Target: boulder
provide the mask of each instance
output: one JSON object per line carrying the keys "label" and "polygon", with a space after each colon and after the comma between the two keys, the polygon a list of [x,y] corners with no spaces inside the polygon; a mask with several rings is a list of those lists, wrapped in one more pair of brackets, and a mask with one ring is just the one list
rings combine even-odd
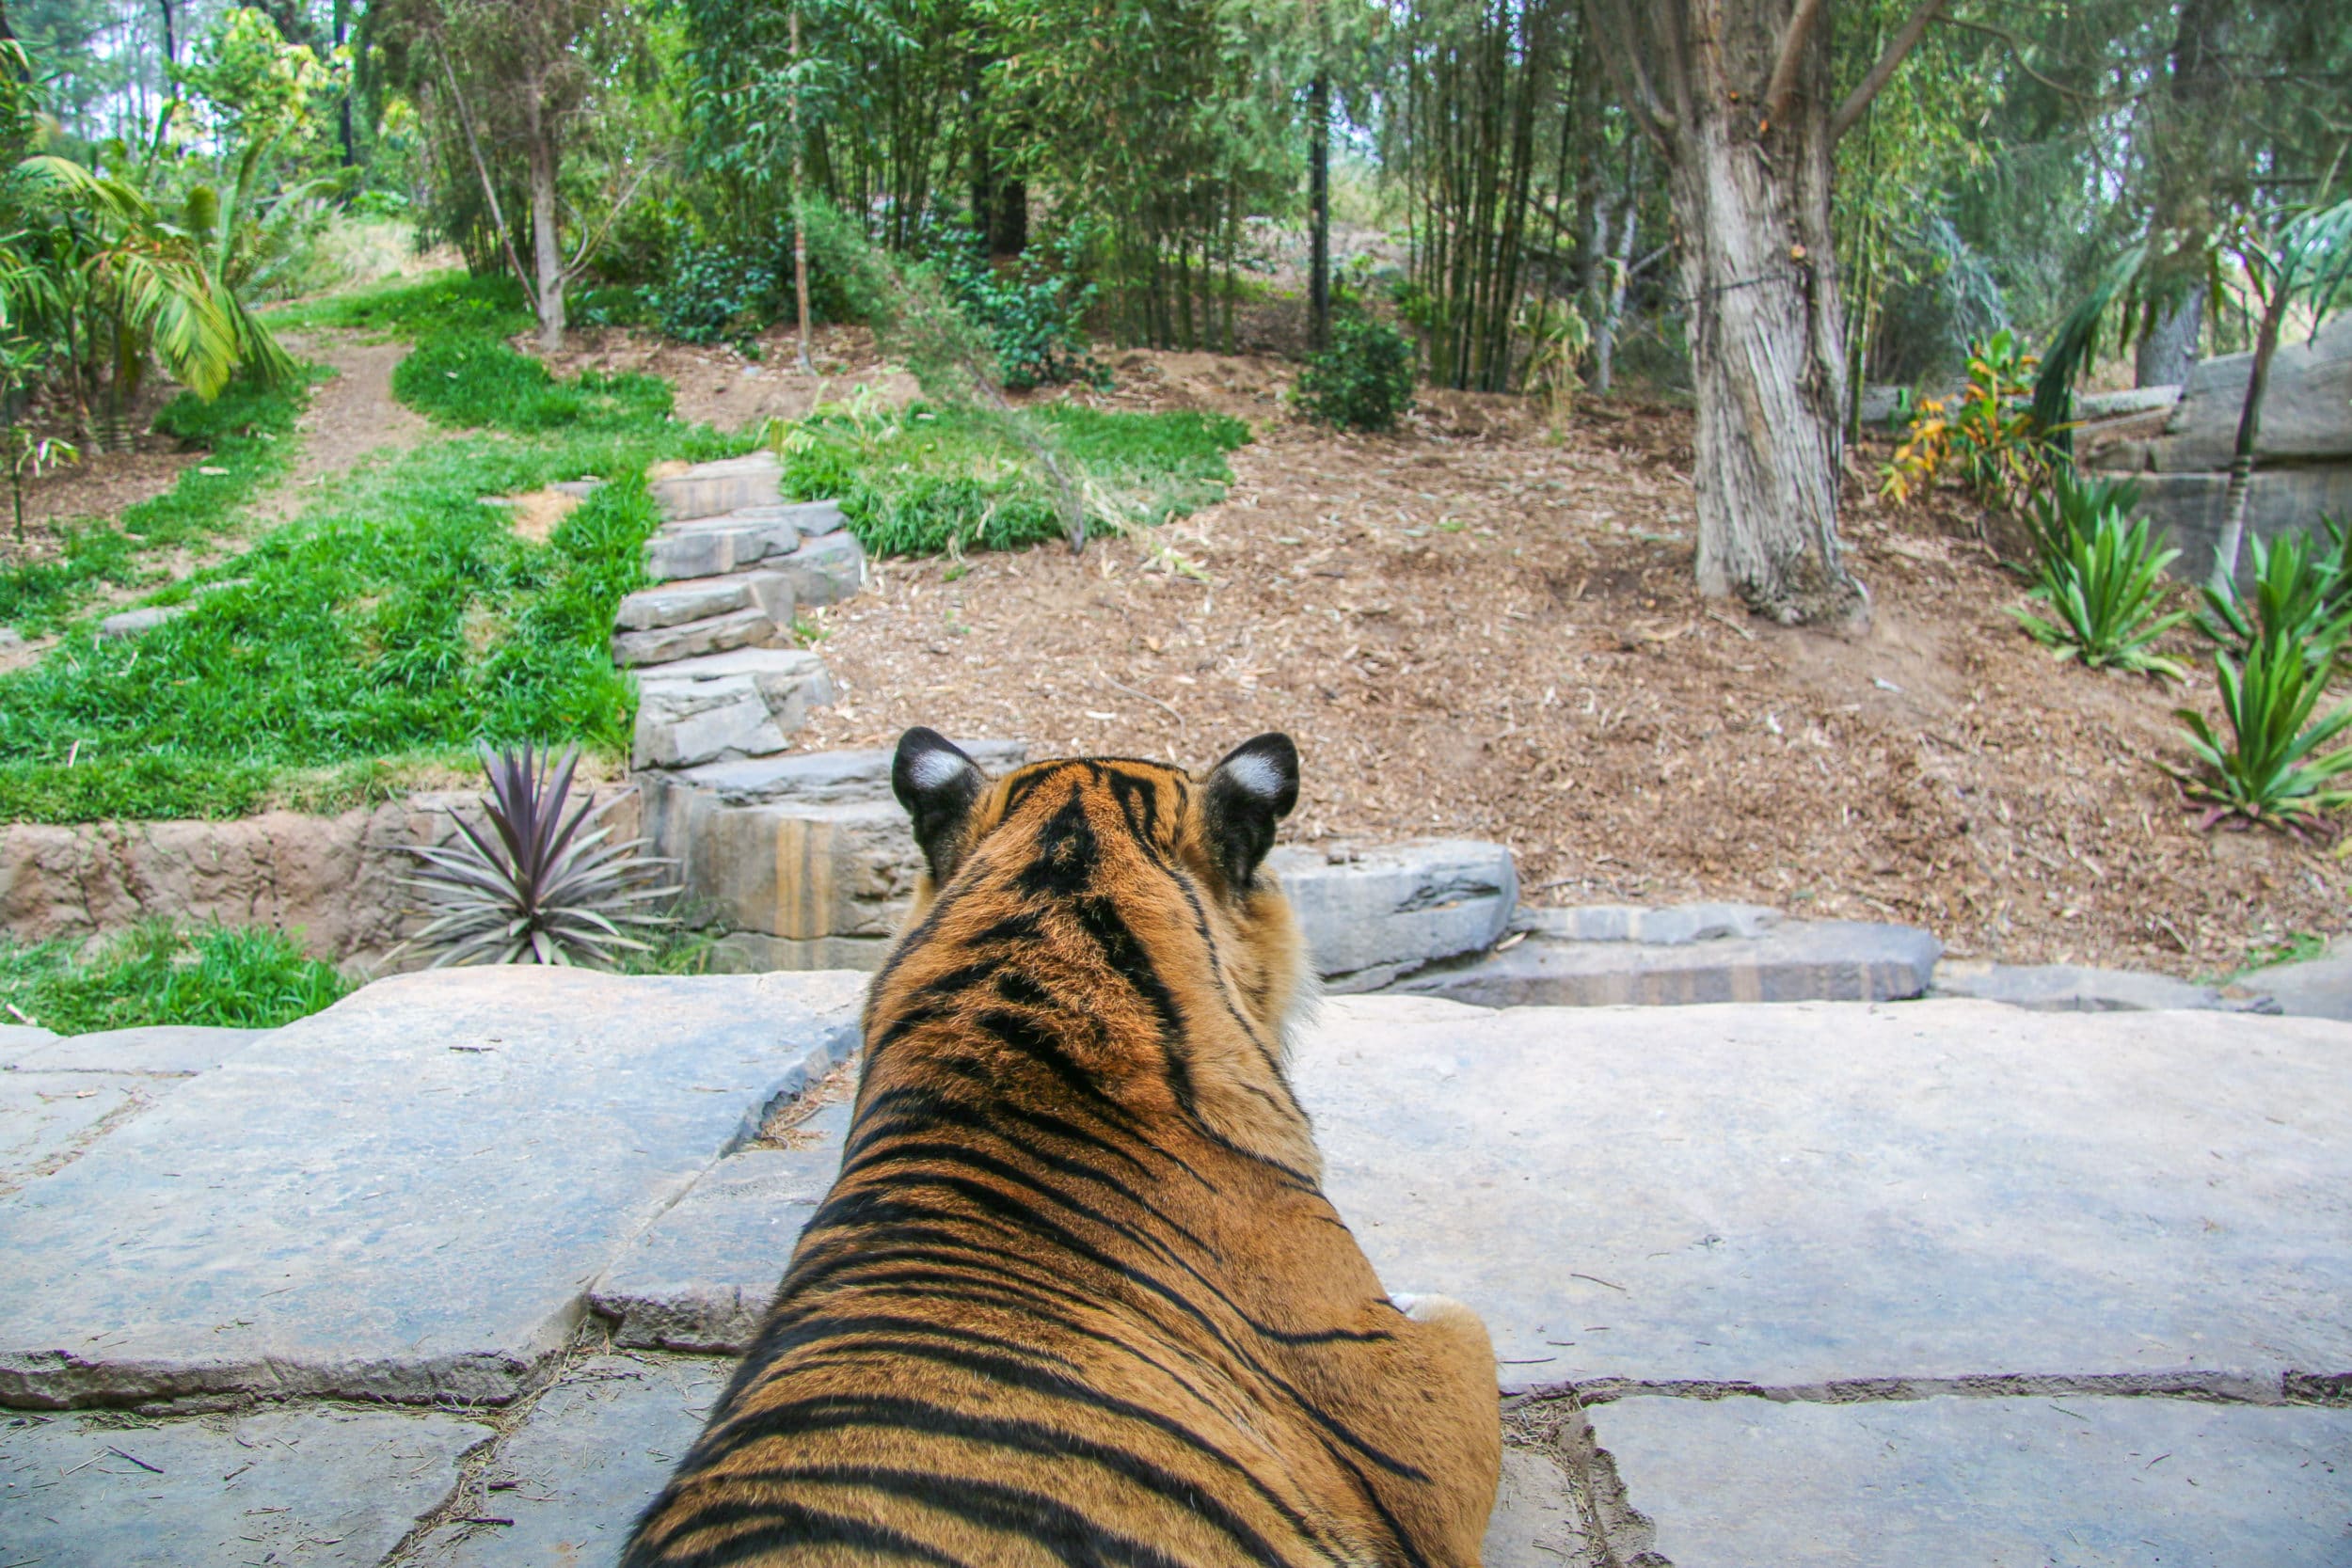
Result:
{"label": "boulder", "polygon": [[[2256,464],[2352,464],[2352,316],[2337,316],[2310,341],[2291,335],[2276,351],[2265,389],[2256,448]],[[2250,353],[2202,359],[2193,369],[2172,418],[2150,456],[2150,467],[2164,471],[2226,470],[2232,460],[2252,359]]]}
{"label": "boulder", "polygon": [[[685,770],[681,778],[695,786],[714,791],[725,805],[739,805],[787,801],[827,802],[890,800],[890,777],[894,752],[889,748],[798,753],[756,760],[716,763]],[[997,777],[1026,762],[1026,742],[983,739],[957,743],[988,774]]]}
{"label": "boulder", "polygon": [[846,531],[806,539],[793,553],[774,559],[768,563],[788,577],[797,604],[813,607],[832,604],[852,596],[863,587],[866,575],[865,552],[855,536]]}
{"label": "boulder", "polygon": [[103,639],[118,640],[133,638],[186,613],[195,607],[193,602],[185,601],[170,605],[143,607],[117,612],[101,619],[96,634]]}
{"label": "boulder", "polygon": [[632,748],[632,766],[639,768],[676,768],[767,755],[784,750],[790,735],[804,725],[811,708],[830,705],[836,695],[829,673],[817,655],[794,648],[739,649],[645,668],[639,675],[640,701]]}
{"label": "boulder", "polygon": [[1516,904],[1518,879],[1507,847],[1472,841],[1419,840],[1375,847],[1284,847],[1267,859],[1297,914],[1314,963],[1328,989],[1342,992],[1375,990],[1434,963],[1486,950],[1504,933]]}
{"label": "boulder", "polygon": [[262,1030],[194,1025],[149,1025],[24,1042],[13,1052],[7,1052],[8,1041],[0,1038],[0,1065],[45,1071],[129,1073],[154,1076],[187,1076],[212,1069],[271,1032]]}

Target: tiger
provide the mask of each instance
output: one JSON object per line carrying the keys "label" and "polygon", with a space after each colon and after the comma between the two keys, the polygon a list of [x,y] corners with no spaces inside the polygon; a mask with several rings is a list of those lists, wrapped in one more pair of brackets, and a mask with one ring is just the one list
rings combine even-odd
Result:
{"label": "tiger", "polygon": [[920,853],[913,911],[871,983],[862,1020],[864,1055],[837,1179],[800,1237],[776,1297],[701,1434],[632,1529],[624,1568],[764,1564],[1079,1565],[1135,1568],[1335,1564],[1445,1568],[1477,1565],[1500,1476],[1500,1404],[1489,1335],[1472,1310],[1441,1297],[1391,1299],[1321,1187],[1321,1157],[1285,1069],[1290,1040],[1315,993],[1297,922],[1265,859],[1298,794],[1299,752],[1286,735],[1260,735],[1198,779],[1172,766],[1116,757],[1040,761],[994,780],[934,730],[911,728],[898,743],[890,777]]}

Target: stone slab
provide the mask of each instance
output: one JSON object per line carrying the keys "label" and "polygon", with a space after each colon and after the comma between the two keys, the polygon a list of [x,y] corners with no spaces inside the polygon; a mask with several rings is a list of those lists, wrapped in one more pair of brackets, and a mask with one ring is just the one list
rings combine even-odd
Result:
{"label": "stone slab", "polygon": [[58,1037],[54,1031],[35,1025],[16,1024],[0,1024],[0,1065],[13,1065],[20,1053]]}
{"label": "stone slab", "polygon": [[[2271,463],[2352,463],[2352,323],[2339,317],[2312,337],[2292,333],[2277,349],[2268,373],[2255,453],[2258,467]],[[2232,461],[2253,356],[2244,353],[2205,358],[2195,365],[2153,460],[2154,467],[2170,470],[2224,470]]]}
{"label": "stone slab", "polygon": [[1392,989],[1490,1007],[1523,1006],[1682,1006],[1713,1003],[1904,1000],[1921,995],[1929,986],[1941,947],[1931,933],[1914,927],[1868,923],[1782,921],[1767,924],[1754,936],[1652,942],[1618,941],[1557,942],[1533,937],[1460,967],[1430,969],[1394,983]]}
{"label": "stone slab", "polygon": [[1661,907],[1619,905],[1552,907],[1519,910],[1512,923],[1512,930],[1554,941],[1638,942],[1658,945],[1677,945],[1730,938],[1756,938],[1783,919],[1782,912],[1768,906],[1710,902]]}
{"label": "stone slab", "polygon": [[[2141,485],[2141,508],[2167,546],[2182,552],[2167,568],[2171,578],[2198,583],[2207,578],[2225,517],[2226,474],[2218,472],[2140,472],[2130,475]],[[2320,517],[2352,515],[2352,461],[2304,467],[2256,469],[2249,483],[2246,540],[2237,580],[2242,591],[2251,584],[2251,542],[2312,529]]]}
{"label": "stone slab", "polygon": [[0,1419],[0,1562],[58,1568],[218,1568],[225,1564],[273,1563],[373,1568],[420,1521],[448,1498],[457,1481],[461,1456],[491,1436],[490,1428],[448,1415],[312,1408],[138,1427],[96,1423],[85,1418],[21,1416]]}
{"label": "stone slab", "polygon": [[743,1136],[779,1096],[799,1092],[854,1047],[863,975],[635,977],[513,967],[428,972],[385,980],[241,1052],[114,1132],[71,1165],[0,1204],[0,1403],[34,1407],[235,1391],[501,1402],[564,1342],[585,1309],[585,1289],[627,1242]]}
{"label": "stone slab", "polygon": [[98,1134],[108,1119],[147,1102],[146,1086],[156,1081],[119,1073],[13,1071],[0,1074],[0,1195],[62,1164]]}
{"label": "stone slab", "polygon": [[185,601],[175,604],[137,608],[117,612],[102,619],[97,627],[97,635],[103,639],[119,640],[133,638],[187,613],[196,607],[193,602]]}
{"label": "stone slab", "polygon": [[1431,999],[1332,998],[1297,1044],[1293,1075],[1327,1152],[1326,1186],[1391,1291],[1454,1294],[1482,1312],[1494,1335],[1504,1387],[1940,1388],[1966,1379],[2051,1379],[2065,1386],[2194,1388],[2266,1399],[2352,1370],[2352,1029],[2328,1022],[2195,1013],[2037,1014],[1980,1002],[1484,1011]]}
{"label": "stone slab", "polygon": [[[711,764],[684,771],[686,782],[713,791],[724,805],[741,805],[790,800],[818,802],[891,800],[890,773],[894,752],[886,748],[800,753],[748,761]],[[1014,740],[962,740],[956,743],[991,776],[999,776],[1027,761],[1027,743]]]}
{"label": "stone slab", "polygon": [[713,516],[744,508],[780,503],[780,463],[772,452],[761,451],[742,457],[695,465],[679,474],[650,481],[647,487],[667,518],[681,519]]}
{"label": "stone slab", "polygon": [[511,1526],[447,1525],[435,1529],[405,1560],[421,1568],[590,1568],[613,1562],[638,1513],[650,1503],[701,1430],[733,1367],[714,1357],[604,1355],[588,1358],[567,1369],[498,1448],[479,1476],[480,1516],[511,1519]]}
{"label": "stone slab", "polygon": [[818,938],[789,938],[751,931],[732,931],[713,943],[708,965],[712,973],[751,974],[783,971],[849,969],[870,973],[879,970],[896,937],[886,935],[862,936],[831,935]]}
{"label": "stone slab", "polygon": [[623,598],[615,610],[615,626],[624,631],[643,631],[682,624],[754,606],[750,585],[739,576],[675,580],[630,594]]}
{"label": "stone slab", "polygon": [[751,606],[705,618],[642,631],[616,631],[610,643],[614,663],[627,667],[659,665],[740,648],[771,646],[781,635],[777,625],[760,609]]}
{"label": "stone slab", "polygon": [[838,1170],[851,1106],[845,1101],[819,1109],[796,1129],[811,1141],[801,1148],[745,1149],[717,1164],[678,1203],[629,1243],[614,1265],[590,1291],[593,1308],[614,1322],[613,1341],[623,1346],[739,1354],[747,1349],[780,1283],[803,1227],[829,1190]]}
{"label": "stone slab", "polygon": [[1937,963],[1932,979],[1931,994],[1986,1000],[2040,1011],[2144,1011],[2172,1009],[2239,1011],[2279,1011],[2264,1005],[2262,997],[2236,986],[2226,990],[2156,974],[2067,964],[2012,965],[1945,959]]}
{"label": "stone slab", "polygon": [[1517,905],[1518,880],[1511,854],[1505,846],[1471,841],[1430,839],[1371,847],[1284,847],[1267,858],[1294,908],[1318,971],[1334,992],[1371,990],[1431,964],[1483,951],[1503,935]]}
{"label": "stone slab", "polygon": [[[216,1068],[239,1051],[266,1037],[271,1031],[192,1025],[155,1025],[65,1037],[6,1053],[7,1065],[17,1069],[59,1071],[123,1072],[156,1075],[191,1075]],[[0,1041],[0,1052],[6,1052],[7,1041]]]}
{"label": "stone slab", "polygon": [[752,676],[734,676],[718,680],[643,684],[632,736],[631,765],[637,768],[668,768],[782,752],[789,739]]}
{"label": "stone slab", "polygon": [[647,811],[657,852],[675,859],[687,899],[715,921],[735,930],[806,942],[837,937],[887,939],[899,928],[909,910],[922,867],[903,811],[894,800],[724,806],[709,792],[649,779]]}
{"label": "stone slab", "polygon": [[865,584],[866,569],[865,551],[854,535],[844,531],[805,539],[796,550],[763,563],[787,576],[797,604],[815,608],[834,603],[854,595]]}
{"label": "stone slab", "polygon": [[1483,1546],[1482,1568],[1603,1568],[1608,1560],[1585,1527],[1572,1477],[1554,1455],[1538,1448],[1505,1445],[1497,1499]]}
{"label": "stone slab", "polygon": [[2238,1568],[2319,1568],[2352,1561],[2352,1409],[2225,1406],[2183,1400],[2072,1396],[1826,1404],[1644,1398],[1597,1406],[1589,1413],[1598,1445],[1612,1456],[1629,1505],[1654,1526],[1654,1541],[1612,1541],[1621,1561],[1646,1548],[1674,1568],[2149,1568],[2173,1564]]}
{"label": "stone slab", "polygon": [[2352,939],[2341,939],[2321,958],[2258,971],[2244,977],[2244,988],[2271,999],[2283,1014],[2352,1021]]}

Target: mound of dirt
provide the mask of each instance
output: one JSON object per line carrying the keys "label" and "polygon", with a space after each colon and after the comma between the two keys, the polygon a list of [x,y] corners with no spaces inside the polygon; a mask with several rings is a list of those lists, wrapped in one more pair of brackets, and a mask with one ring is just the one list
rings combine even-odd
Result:
{"label": "mound of dirt", "polygon": [[[1306,794],[1286,832],[1296,841],[1462,834],[1509,842],[1533,901],[1750,899],[1813,915],[1904,920],[1931,927],[1960,955],[2214,974],[2291,929],[2336,930],[2345,880],[2340,862],[2270,834],[2197,833],[2157,761],[2183,759],[2170,709],[2213,701],[2209,677],[2172,689],[2055,663],[2005,613],[2022,595],[1964,516],[1883,514],[1854,485],[1846,527],[1877,615],[1860,639],[1774,627],[1697,595],[1692,581],[1691,421],[1671,408],[1588,409],[1554,442],[1514,399],[1444,395],[1390,438],[1335,435],[1258,415],[1263,435],[1233,457],[1237,482],[1226,502],[1166,529],[1089,547],[883,564],[866,594],[817,613],[823,654],[846,695],[801,737],[805,748],[886,745],[908,724],[1029,740],[1040,754],[1088,752],[1169,756],[1199,767],[1259,730],[1289,730],[1306,753]],[[1116,402],[1248,407],[1263,396],[1248,365],[1156,355],[1157,381],[1130,367]]]}

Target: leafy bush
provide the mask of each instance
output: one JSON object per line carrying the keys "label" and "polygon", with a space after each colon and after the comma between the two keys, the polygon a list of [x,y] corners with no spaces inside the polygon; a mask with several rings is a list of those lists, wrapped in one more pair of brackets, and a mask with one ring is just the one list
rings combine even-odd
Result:
{"label": "leafy bush", "polygon": [[2236,657],[2244,660],[2257,637],[2299,645],[2309,659],[2321,662],[2332,657],[2352,626],[2352,580],[2347,579],[2344,530],[2329,521],[2329,542],[2324,546],[2307,534],[2289,535],[2269,543],[2257,537],[2252,543],[2253,592],[2250,602],[2231,582],[2200,589],[2205,609],[2198,623],[2201,630]]}
{"label": "leafy bush", "polygon": [[2332,786],[2352,769],[2352,746],[2323,753],[2322,749],[2352,724],[2352,705],[2342,705],[2315,723],[2311,721],[2333,670],[2330,660],[2312,661],[2298,641],[2258,634],[2246,650],[2242,666],[2226,652],[2214,656],[2222,713],[2233,738],[2226,747],[2205,717],[2189,708],[2175,710],[2188,730],[2184,736],[2201,766],[2196,771],[2177,774],[2186,794],[2212,806],[2203,824],[2209,827],[2231,816],[2299,834],[2324,813],[2352,800],[2352,791]]}
{"label": "leafy bush", "polygon": [[2014,512],[2051,487],[2054,474],[2062,467],[2062,454],[2032,414],[2031,388],[2039,360],[2005,327],[1971,345],[1969,379],[1954,407],[1940,399],[1922,399],[1909,431],[1883,473],[1882,495],[1900,505],[1918,498],[1951,471],[1979,501]]}
{"label": "leafy bush", "polygon": [[2078,659],[2089,667],[2141,672],[2176,678],[2185,673],[2177,661],[2153,652],[2155,640],[2188,617],[2186,611],[2161,612],[2165,597],[2163,572],[2179,551],[2158,550],[2150,539],[2148,520],[2127,522],[2122,509],[2110,504],[2099,511],[2087,533],[2070,525],[2050,541],[2029,596],[2048,605],[2057,619],[2046,621],[2023,609],[2012,610],[2026,631],[2064,659]]}
{"label": "leafy bush", "polygon": [[1361,316],[1344,314],[1332,321],[1332,346],[1311,357],[1298,377],[1294,394],[1298,404],[1313,419],[1331,425],[1365,431],[1389,431],[1411,404],[1414,386],[1413,347],[1407,337],[1391,325]]}
{"label": "leafy bush", "polygon": [[1097,296],[1096,285],[1077,280],[1075,237],[1028,248],[1012,275],[999,272],[981,239],[965,222],[940,218],[926,227],[925,245],[942,273],[957,304],[985,331],[1006,388],[1015,390],[1083,380],[1106,385],[1108,372],[1087,354],[1084,316]]}
{"label": "leafy bush", "polygon": [[707,343],[752,336],[781,313],[789,301],[790,288],[773,261],[727,247],[687,244],[675,248],[667,265],[663,281],[649,286],[646,292],[656,325],[668,336],[687,342]]}
{"label": "leafy bush", "polygon": [[75,958],[72,942],[15,945],[0,942],[0,997],[40,1025],[65,1035],[165,1023],[272,1029],[323,1009],[350,992],[354,986],[329,965],[308,958],[289,936],[276,929],[210,925],[189,927],[159,920],[119,933],[86,959]]}

